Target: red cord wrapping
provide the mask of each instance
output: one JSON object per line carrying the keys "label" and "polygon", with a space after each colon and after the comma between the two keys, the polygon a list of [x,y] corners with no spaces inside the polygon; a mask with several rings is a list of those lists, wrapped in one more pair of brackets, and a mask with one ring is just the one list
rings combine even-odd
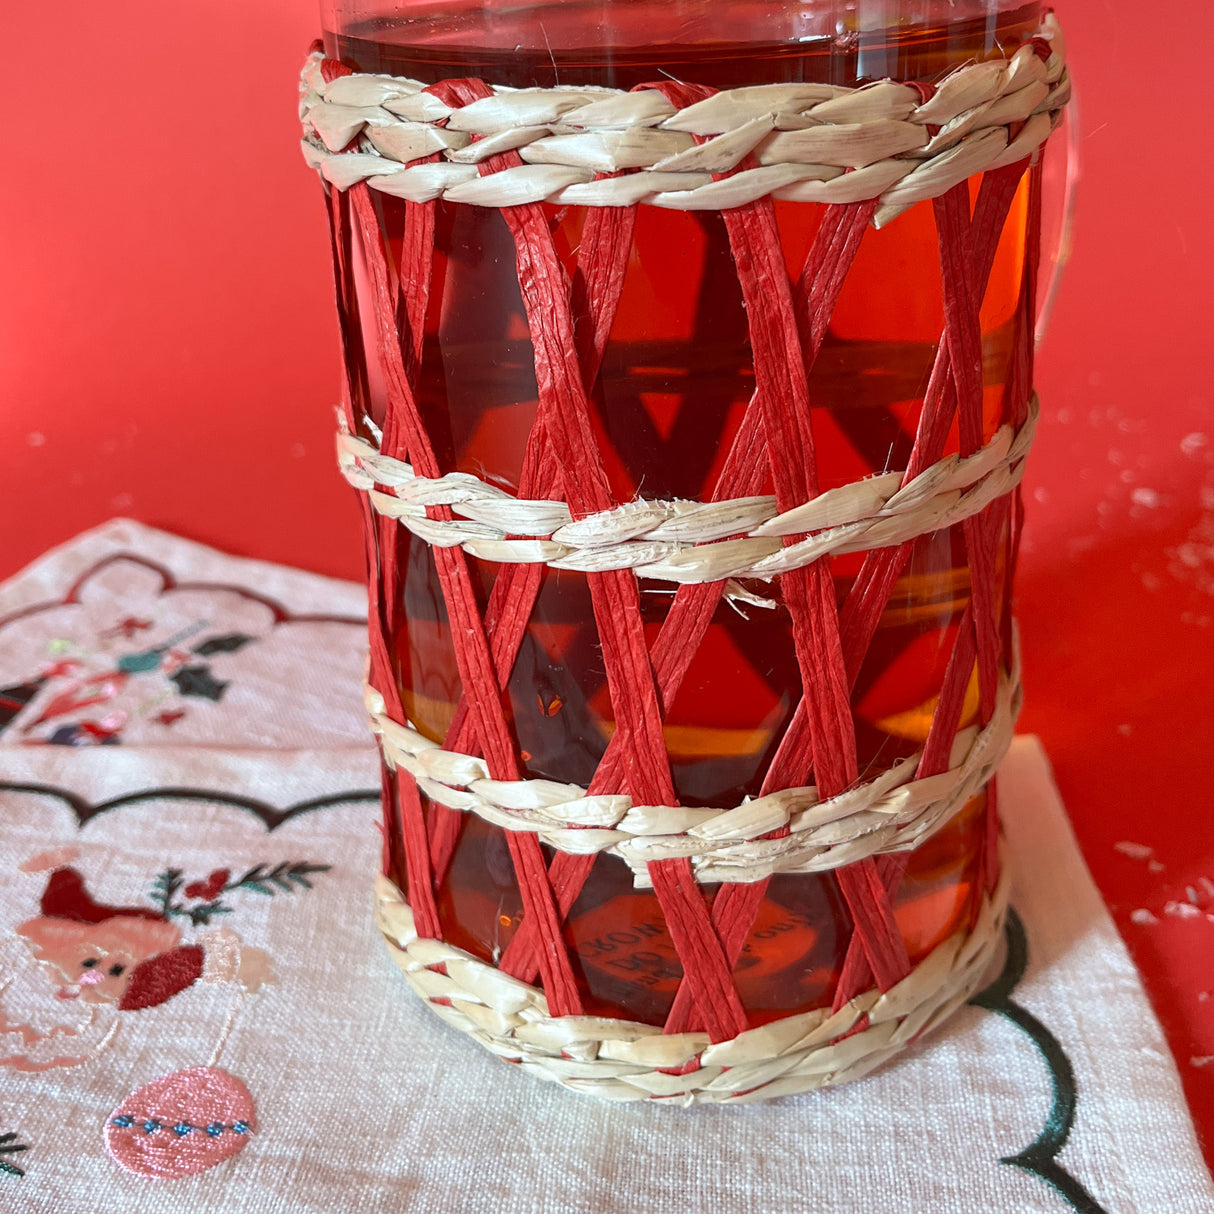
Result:
{"label": "red cord wrapping", "polygon": [[[795,289],[787,278],[772,203],[765,199],[723,213],[749,321],[757,384],[713,492],[713,501],[759,493],[770,470],[779,509],[788,509],[817,495],[817,478],[807,378],[874,203],[828,207]],[[541,206],[531,204],[502,209],[516,246],[518,275],[534,348],[539,403],[520,478],[520,497],[564,497],[575,518],[614,506],[592,429],[588,403],[621,293],[634,220],[634,208],[591,208],[572,285],[560,262]],[[781,576],[804,693],[763,783],[763,792],[814,781],[824,797],[842,792],[858,779],[850,694],[879,619],[913,547],[910,542],[870,552],[841,610],[837,610],[828,557]],[[644,642],[636,575],[617,571],[587,575],[617,727],[589,787],[592,793],[625,792],[641,803],[676,804],[661,726],[720,601],[724,583],[680,586],[651,652]],[[965,455],[983,442],[981,335],[977,312],[1007,213],[1025,167],[1023,163],[987,173],[971,220],[964,182],[936,201],[946,326],[927,388],[906,482],[940,458],[955,414]],[[354,331],[356,300],[342,245],[352,225],[360,237],[371,285],[377,350],[388,393],[381,449],[429,477],[441,475],[415,400],[434,250],[434,203],[408,203],[396,300],[368,186],[359,183],[344,198],[330,190],[338,303],[344,335]],[[444,744],[452,750],[483,754],[493,779],[517,779],[520,770],[501,701],[544,575],[542,565],[503,565],[481,619],[461,549],[433,549],[464,692]],[[686,860],[651,862],[649,873],[684,971],[665,1031],[702,1027],[713,1040],[729,1039],[748,1025],[731,975],[768,884],[725,884],[709,908]],[[967,687],[976,659],[982,724],[993,712],[1000,656],[1011,644],[1007,589],[1019,534],[1019,501],[999,499],[963,525],[973,583],[917,777],[945,769]],[[531,982],[539,973],[553,1015],[582,1010],[560,926],[588,877],[594,858],[558,852],[547,866],[535,835],[506,832],[524,905],[523,922],[500,960],[502,970]],[[908,860],[905,852],[835,870],[855,926],[834,1001],[836,1008],[875,981],[884,990],[909,973],[910,963],[891,905]],[[435,805],[428,832],[413,780],[398,776],[397,803],[412,908],[420,935],[440,935],[434,892],[446,876],[462,815]],[[399,585],[394,522],[374,517],[363,498],[372,594],[371,678],[395,720],[405,720],[385,640],[398,626]],[[1037,247],[1031,235],[1016,316],[1016,353],[1004,400],[1004,413],[1018,425],[1027,411]],[[490,94],[482,81],[446,81],[430,89],[453,107]],[[995,797],[991,784],[983,883],[994,881]],[[707,89],[670,83],[661,87],[679,107],[708,94]],[[1008,558],[1002,602],[995,603],[997,550],[1005,534]],[[352,430],[353,360],[347,350],[346,417]],[[485,174],[522,161],[508,152],[480,165]],[[1038,174],[1034,173],[1029,224],[1040,205]],[[432,518],[451,518],[449,507],[430,507]],[[326,60],[328,78],[345,71]]]}
{"label": "red cord wrapping", "polygon": [[[985,175],[971,221],[968,216],[968,186],[955,187],[949,215],[954,232],[964,223],[973,234],[968,243],[972,269],[969,285],[971,310],[975,319],[991,271],[1000,235],[1027,163],[1023,161]],[[850,676],[854,679],[895,582],[914,547],[909,543],[870,552],[841,615]],[[963,617],[944,678],[941,695],[916,775],[922,778],[945,770],[960,718],[966,689],[976,657],[972,599]],[[956,408],[957,388],[951,364],[951,348],[946,332],[939,344],[904,485],[941,456]],[[835,1010],[867,988],[874,975],[854,942],[848,951],[833,1002]],[[997,827],[994,779],[989,783],[983,870],[987,883],[997,877]],[[883,856],[877,861],[888,897],[893,898],[906,870],[909,854]],[[1024,399],[1020,404],[1018,424],[1027,412],[1027,382]],[[1002,504],[996,501],[980,517],[987,517]],[[1002,522],[994,521],[994,534],[1001,532]],[[1009,617],[1006,653],[1011,650]],[[977,407],[981,409],[981,379]]]}

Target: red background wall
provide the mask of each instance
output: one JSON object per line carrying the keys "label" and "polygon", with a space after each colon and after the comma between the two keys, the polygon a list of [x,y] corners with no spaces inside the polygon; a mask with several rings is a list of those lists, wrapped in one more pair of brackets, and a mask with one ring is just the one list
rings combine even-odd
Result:
{"label": "red background wall", "polygon": [[[317,188],[299,161],[293,101],[299,60],[317,29],[311,0],[115,0],[103,6],[70,1],[6,7],[5,150],[0,190],[0,577],[88,526],[121,513],[238,552],[355,578],[361,575],[355,503],[333,468],[332,435],[338,376],[323,216]],[[1159,31],[1108,0],[1060,3],[1077,88],[1081,169],[1073,253],[1038,371],[1045,416],[1026,485],[1029,520],[1019,584],[1028,703],[1021,727],[1043,735],[1088,861],[1149,984],[1209,1149],[1214,1140],[1214,1069],[1191,1062],[1214,1054],[1214,919],[1166,917],[1163,906],[1214,873],[1214,817],[1208,783],[1214,667],[1214,419],[1207,359],[1214,335],[1208,304],[1214,249],[1207,211],[1214,184],[1205,114],[1205,49],[1214,44],[1214,8],[1191,0],[1171,8],[1174,29]],[[1162,873],[1114,849],[1122,839],[1154,847]],[[1158,925],[1132,923],[1134,908],[1152,909]]]}

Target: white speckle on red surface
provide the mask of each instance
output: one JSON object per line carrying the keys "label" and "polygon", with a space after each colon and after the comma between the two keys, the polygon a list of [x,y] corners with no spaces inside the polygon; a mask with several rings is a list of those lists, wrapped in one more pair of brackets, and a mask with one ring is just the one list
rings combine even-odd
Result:
{"label": "white speckle on red surface", "polygon": [[1131,501],[1135,504],[1150,509],[1158,508],[1160,501],[1159,495],[1155,490],[1145,487],[1134,488],[1131,494]]}
{"label": "white speckle on red surface", "polygon": [[1199,489],[1199,502],[1202,513],[1181,544],[1165,551],[1169,558],[1168,573],[1180,580],[1194,585],[1203,593],[1214,595],[1214,475],[1207,473],[1206,480]]}
{"label": "white speckle on red surface", "polygon": [[1130,918],[1133,923],[1141,925],[1151,925],[1156,924],[1160,921],[1155,914],[1148,909],[1144,908],[1139,908],[1131,912]]}
{"label": "white speckle on red surface", "polygon": [[1206,1055],[1204,1056],[1194,1056],[1190,1057],[1190,1065],[1198,1068],[1202,1068],[1209,1065],[1214,1062],[1214,1055]]}
{"label": "white speckle on red surface", "polygon": [[[1119,841],[1114,844],[1115,850],[1133,859],[1140,860],[1147,860],[1153,856],[1154,852],[1152,847],[1131,841]],[[1118,726],[1119,731],[1128,734],[1131,727],[1127,726]]]}
{"label": "white speckle on red surface", "polygon": [[1164,914],[1179,918],[1193,918],[1202,917],[1202,911],[1190,902],[1182,902],[1173,900],[1166,903],[1164,907]]}
{"label": "white speckle on red surface", "polygon": [[1200,432],[1194,432],[1185,436],[1180,442],[1180,449],[1186,456],[1195,456],[1207,446],[1209,441],[1206,435]]}

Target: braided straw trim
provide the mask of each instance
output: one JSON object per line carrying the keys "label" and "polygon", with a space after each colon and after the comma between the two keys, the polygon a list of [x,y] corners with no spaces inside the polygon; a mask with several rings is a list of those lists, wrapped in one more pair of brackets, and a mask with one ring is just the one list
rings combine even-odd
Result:
{"label": "braided straw trim", "polygon": [[[679,110],[655,88],[626,93],[597,87],[493,88],[493,95],[459,109],[450,107],[412,79],[367,73],[323,81],[319,52],[309,57],[302,72],[300,112],[305,160],[339,190],[366,179],[372,188],[419,203],[436,199],[500,208],[541,201],[588,206],[630,206],[640,202],[680,210],[722,210],[765,198],[840,204],[880,198],[874,221],[878,228],[917,201],[939,196],[973,174],[1016,162],[1035,152],[1057,125],[1070,92],[1062,33],[1051,13],[1035,35],[1051,45],[1045,62],[1030,42],[1006,60],[970,64],[946,76],[927,102],[914,86],[887,80],[854,89],[819,84],[771,84],[728,90]],[[514,150],[526,163],[481,176],[478,167],[487,157]],[[758,165],[732,172],[749,155]],[[622,177],[595,179],[625,170]],[[415,164],[438,154],[437,162]]]}
{"label": "braided straw trim", "polygon": [[[1008,876],[1005,868],[996,890],[983,900],[974,929],[951,936],[885,994],[874,988],[847,1002],[838,1012],[820,1009],[782,1019],[712,1045],[704,1032],[666,1034],[659,1028],[631,1021],[585,1016],[551,1017],[543,992],[442,941],[417,937],[412,913],[396,887],[384,876],[376,880],[376,920],[391,955],[412,987],[442,1019],[472,1036],[489,1050],[539,1077],[583,1093],[620,1101],[662,1098],[676,1104],[743,1103],[801,1092],[859,1078],[947,1019],[980,988],[1000,942],[1008,898]],[[698,1059],[699,1066],[686,1074],[667,1074]],[[865,1016],[866,1025],[845,1037]]]}
{"label": "braided straw trim", "polygon": [[[531,832],[555,849],[572,854],[613,853],[630,866],[637,889],[650,886],[649,862],[687,857],[699,882],[750,883],[778,873],[823,872],[878,854],[911,850],[945,824],[989,781],[1008,749],[1022,698],[1018,666],[1011,677],[1001,674],[994,713],[986,727],[959,730],[946,772],[915,780],[920,755],[897,760],[887,771],[834,797],[820,800],[814,786],[781,790],[727,809],[634,804],[628,794],[590,795],[580,786],[539,779],[492,781],[482,758],[447,750],[387,716],[381,695],[369,686],[364,690],[373,732],[379,737],[386,765],[407,771],[429,798],[452,809],[472,813],[508,831]],[[790,833],[775,839],[762,837],[785,826]]]}
{"label": "braided straw trim", "polygon": [[[714,502],[637,500],[574,521],[564,501],[521,500],[467,473],[452,473],[432,479],[415,475],[410,465],[380,454],[372,444],[343,431],[338,438],[338,464],[348,483],[366,494],[377,513],[397,520],[425,541],[443,547],[459,546],[472,555],[498,564],[543,562],[555,568],[591,572],[632,568],[641,577],[677,583],[708,582],[744,577],[766,579],[812,563],[822,557],[894,545],[960,523],[1014,489],[1020,481],[1040,410],[1034,395],[1024,424],[1016,431],[1004,424],[984,447],[970,456],[948,455],[903,486],[904,472],[892,471],[828,491],[780,514],[771,495]],[[446,520],[428,518],[427,507],[447,505],[463,518]],[[783,547],[781,537],[806,532],[814,534]]]}

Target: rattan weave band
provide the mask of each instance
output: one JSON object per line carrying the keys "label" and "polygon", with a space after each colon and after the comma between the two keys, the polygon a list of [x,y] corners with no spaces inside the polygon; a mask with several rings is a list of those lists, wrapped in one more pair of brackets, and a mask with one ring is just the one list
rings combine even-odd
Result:
{"label": "rattan weave band", "polygon": [[[372,727],[389,768],[406,770],[429,798],[452,809],[472,813],[506,830],[534,832],[544,844],[575,856],[609,852],[629,864],[637,889],[650,886],[649,862],[687,857],[700,882],[756,882],[777,873],[824,872],[873,855],[912,850],[944,825],[988,783],[1008,749],[1022,698],[1017,666],[1011,677],[1001,677],[994,715],[982,730],[973,725],[956,734],[949,767],[938,775],[915,779],[921,753],[896,762],[886,772],[835,797],[820,799],[814,787],[791,788],[758,797],[729,810],[675,806],[636,805],[628,795],[589,795],[580,786],[535,779],[492,781],[483,758],[446,750],[386,715],[381,695],[368,685],[365,692]],[[778,838],[763,837],[787,827],[790,833]]]}
{"label": "rattan weave band", "polygon": [[[880,198],[874,221],[879,227],[916,202],[936,197],[972,175],[1020,161],[1038,149],[1059,121],[1070,92],[1062,33],[1051,13],[1037,32],[1043,46],[1024,45],[1008,60],[966,65],[947,76],[925,101],[921,90],[890,79],[854,89],[818,84],[775,84],[732,89],[678,110],[655,88],[624,92],[604,88],[494,89],[491,97],[454,109],[413,80],[383,75],[350,75],[325,83],[319,53],[309,58],[300,87],[305,159],[331,184],[343,190],[362,180],[377,190],[419,203],[436,199],[497,208],[541,201],[587,206],[629,206],[639,202],[682,210],[722,210],[764,198],[839,204]],[[515,151],[525,163],[481,176],[480,165],[492,155]],[[625,169],[625,176],[598,179]]]}
{"label": "rattan weave band", "polygon": [[[454,472],[435,479],[416,476],[409,464],[382,455],[368,442],[344,432],[338,436],[339,464],[349,484],[366,494],[374,511],[395,519],[424,541],[444,548],[458,545],[473,556],[498,563],[544,563],[555,568],[589,572],[628,568],[645,578],[679,583],[710,582],[743,577],[769,579],[830,554],[843,554],[901,543],[963,522],[1020,484],[1040,409],[1034,395],[1026,421],[1015,431],[1006,424],[973,456],[948,455],[903,485],[904,471],[891,471],[827,491],[789,511],[778,512],[774,497],[763,496],[712,502],[638,500],[574,521],[565,501],[523,501],[472,475]],[[461,519],[430,519],[426,507],[449,506]],[[805,539],[784,546],[783,536],[809,532]]]}
{"label": "rattan weave band", "polygon": [[899,982],[883,993],[873,988],[848,1001],[833,1015],[827,1007],[783,1019],[713,1044],[704,1032],[669,1033],[643,1023],[587,1016],[551,1017],[543,992],[442,941],[417,937],[411,911],[394,885],[382,876],[376,884],[376,919],[392,957],[413,988],[436,1014],[494,1053],[545,1080],[606,1099],[628,1101],[661,1098],[682,1106],[703,1103],[742,1103],[802,1092],[859,1078],[944,1021],[978,990],[999,947],[1010,885],[1006,872],[990,895],[983,898],[975,926],[944,941]]}

